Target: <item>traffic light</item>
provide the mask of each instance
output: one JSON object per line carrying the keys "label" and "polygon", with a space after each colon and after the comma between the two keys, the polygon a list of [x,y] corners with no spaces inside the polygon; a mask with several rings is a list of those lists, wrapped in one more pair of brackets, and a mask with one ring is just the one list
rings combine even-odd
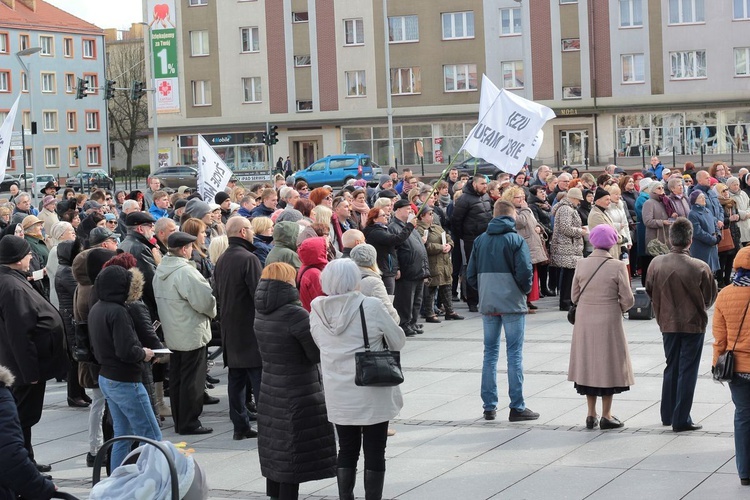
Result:
{"label": "traffic light", "polygon": [[261,142],[266,145],[268,145],[268,134],[265,132],[263,132],[261,136]]}
{"label": "traffic light", "polygon": [[136,101],[145,94],[146,90],[144,88],[144,83],[139,81],[134,80],[131,85],[130,94],[130,100]]}
{"label": "traffic light", "polygon": [[75,100],[86,98],[87,97],[87,93],[89,89],[87,81],[81,78],[77,78],[76,93]]}
{"label": "traffic light", "polygon": [[106,80],[105,85],[104,100],[108,100],[114,97],[115,92],[115,88],[116,82],[111,80]]}
{"label": "traffic light", "polygon": [[274,145],[278,143],[278,131],[277,133],[278,126],[272,124],[269,128],[268,141],[268,145]]}

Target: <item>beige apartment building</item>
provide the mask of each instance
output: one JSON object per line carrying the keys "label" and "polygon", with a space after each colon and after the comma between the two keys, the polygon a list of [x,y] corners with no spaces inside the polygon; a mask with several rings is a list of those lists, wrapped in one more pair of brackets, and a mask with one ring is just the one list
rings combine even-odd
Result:
{"label": "beige apartment building", "polygon": [[[177,32],[179,110],[158,115],[160,153],[165,150],[174,163],[195,164],[198,134],[202,134],[241,178],[255,179],[280,157],[290,156],[294,165],[303,168],[328,153],[368,153],[379,165],[388,165],[387,99],[391,94],[395,155],[398,165],[418,164],[417,143],[422,146],[425,163],[445,165],[459,153],[460,146],[477,119],[482,73],[498,86],[553,108],[558,117],[545,126],[545,141],[534,164],[575,165],[638,162],[652,154],[686,157],[700,153],[747,159],[750,124],[750,0],[408,0],[177,0],[172,18]],[[279,139],[270,159],[260,137],[267,124],[278,125]]]}

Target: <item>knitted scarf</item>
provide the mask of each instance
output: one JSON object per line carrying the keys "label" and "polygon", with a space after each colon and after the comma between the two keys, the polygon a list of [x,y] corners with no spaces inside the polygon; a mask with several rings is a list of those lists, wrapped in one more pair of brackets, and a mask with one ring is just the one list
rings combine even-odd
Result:
{"label": "knitted scarf", "polygon": [[746,287],[750,287],[750,270],[741,268],[738,268],[735,275],[733,279],[733,285],[738,286]]}

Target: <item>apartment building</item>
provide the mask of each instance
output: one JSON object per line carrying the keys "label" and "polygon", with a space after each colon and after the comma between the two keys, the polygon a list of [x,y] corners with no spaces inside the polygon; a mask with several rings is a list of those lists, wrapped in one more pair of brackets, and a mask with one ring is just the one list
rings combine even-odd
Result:
{"label": "apartment building", "polygon": [[[174,163],[195,163],[198,133],[203,134],[231,167],[249,179],[266,168],[268,151],[260,140],[267,123],[278,125],[279,141],[269,162],[288,155],[299,168],[326,154],[364,152],[381,165],[389,164],[387,116],[390,97],[394,129],[395,158],[399,165],[417,163],[419,151],[427,163],[447,164],[456,154],[477,118],[481,75],[485,72],[496,85],[553,108],[558,117],[545,125],[545,141],[535,162],[572,165],[599,164],[642,155],[747,153],[750,112],[747,96],[750,73],[750,0],[657,0],[412,0],[408,2],[373,0],[184,0],[174,2],[170,17],[176,36],[175,84],[178,104],[159,114],[159,150],[167,150]],[[150,0],[145,10],[149,20],[158,16]]]}
{"label": "apartment building", "polygon": [[[105,62],[103,33],[101,29],[41,0],[0,0],[0,122],[4,119],[20,92],[22,92],[15,129],[21,131],[21,123],[26,132],[24,153],[28,173],[35,165],[37,174],[47,173],[61,176],[74,175],[83,169],[108,169],[106,121],[106,104],[98,87],[103,84]],[[86,79],[90,89],[85,99],[75,100],[77,78]],[[23,159],[11,159],[9,155],[8,174],[23,174]],[[28,69],[28,75],[24,72],[21,60]],[[32,121],[37,133],[32,135]]]}

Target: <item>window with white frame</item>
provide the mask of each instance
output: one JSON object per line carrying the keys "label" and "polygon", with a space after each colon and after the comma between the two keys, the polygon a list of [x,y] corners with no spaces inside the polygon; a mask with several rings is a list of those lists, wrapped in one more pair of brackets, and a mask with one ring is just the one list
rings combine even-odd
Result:
{"label": "window with white frame", "polygon": [[460,64],[456,65],[444,65],[444,90],[447,92],[460,92],[477,90],[477,72],[475,64]]}
{"label": "window with white frame", "polygon": [[421,67],[408,67],[406,68],[393,68],[390,70],[391,82],[391,95],[397,95],[416,94],[421,93]]}
{"label": "window with white frame", "polygon": [[23,111],[22,114],[22,124],[25,130],[30,130],[31,126],[31,121],[30,112],[28,111]]}
{"label": "window with white frame", "polygon": [[313,101],[311,100],[297,100],[296,103],[296,111],[299,112],[312,112],[313,110]]}
{"label": "window with white frame", "polygon": [[59,147],[45,147],[44,150],[45,167],[50,168],[55,168],[59,167]]}
{"label": "window with white frame", "polygon": [[82,41],[83,45],[83,58],[96,58],[96,44],[95,40],[91,39],[85,39]]}
{"label": "window with white frame", "polygon": [[578,0],[560,0],[560,4],[573,4],[578,3]]}
{"label": "window with white frame", "polygon": [[101,165],[101,150],[100,146],[88,146],[87,149],[87,165]]}
{"label": "window with white frame", "polygon": [[66,123],[67,131],[76,131],[77,129],[77,115],[75,111],[68,111],[66,114]]}
{"label": "window with white frame", "polygon": [[56,132],[58,129],[58,118],[57,111],[43,111],[43,130],[46,132]]}
{"label": "window with white frame", "polygon": [[77,147],[73,146],[68,148],[69,155],[69,166],[77,166],[78,162],[78,151]]}
{"label": "window with white frame", "polygon": [[301,55],[297,56],[294,56],[294,66],[297,67],[306,67],[311,66],[311,56],[309,55]]}
{"label": "window with white frame", "polygon": [[443,39],[455,39],[474,38],[474,14],[471,10],[466,12],[442,13]]}
{"label": "window with white frame", "polygon": [[642,27],[643,23],[642,12],[642,0],[619,0],[620,14],[620,27],[626,28],[635,27]]}
{"label": "window with white frame", "polygon": [[191,49],[191,56],[209,56],[209,45],[208,30],[198,30],[196,31],[190,31]]}
{"label": "window with white frame", "polygon": [[397,16],[388,18],[389,28],[389,43],[415,42],[419,41],[418,16],[414,15],[409,16]]}
{"label": "window with white frame", "polygon": [[523,62],[519,60],[520,61],[506,61],[501,64],[503,83],[503,89],[524,89],[524,77]]}
{"label": "window with white frame", "polygon": [[500,36],[507,36],[518,35],[522,33],[521,8],[502,8],[500,11]]}
{"label": "window with white frame", "polygon": [[562,86],[562,95],[563,99],[581,99],[582,97],[581,86]]}
{"label": "window with white frame", "polygon": [[208,5],[208,0],[189,0],[189,6],[204,6]]}
{"label": "window with white frame", "polygon": [[704,0],[669,0],[669,24],[677,24],[700,23],[705,22]]}
{"label": "window with white frame", "polygon": [[39,35],[39,42],[41,50],[39,55],[46,56],[54,56],[54,37],[45,35]]}
{"label": "window with white frame", "polygon": [[19,35],[19,46],[20,50],[24,50],[30,47],[30,36],[27,34],[23,34]]}
{"label": "window with white frame", "polygon": [[563,52],[580,51],[580,38],[565,38],[561,40],[561,49]]}
{"label": "window with white frame", "polygon": [[292,19],[293,23],[306,23],[309,21],[309,17],[308,12],[293,12],[292,15]]}
{"label": "window with white frame", "polygon": [[43,72],[41,75],[41,88],[43,93],[52,93],[56,92],[56,82],[55,73]]}
{"label": "window with white frame", "polygon": [[706,78],[707,74],[706,67],[706,50],[696,50],[692,51],[670,52],[671,74],[671,79],[676,80],[702,78]]}
{"label": "window with white frame", "polygon": [[621,57],[622,79],[622,83],[641,83],[645,82],[645,71],[644,54],[623,54]]}
{"label": "window with white frame", "polygon": [[750,76],[750,47],[742,47],[740,48],[734,48],[735,76],[744,76],[742,77]]}
{"label": "window with white frame", "polygon": [[259,27],[244,27],[240,28],[241,42],[241,52],[245,53],[250,52],[257,52],[260,50],[259,43]]}
{"label": "window with white frame", "polygon": [[211,84],[209,80],[195,80],[191,82],[193,98],[193,106],[211,106]]}
{"label": "window with white frame", "polygon": [[261,77],[246,77],[242,78],[243,92],[243,102],[248,103],[256,103],[261,102]]}
{"label": "window with white frame", "polygon": [[352,45],[364,45],[363,19],[344,19],[345,27],[345,45],[351,46]]}
{"label": "window with white frame", "polygon": [[86,111],[85,117],[86,121],[86,131],[98,131],[100,123],[99,116],[99,111]]}
{"label": "window with white frame", "polygon": [[1,111],[0,109],[0,123],[3,123],[7,117],[9,112],[7,111]]}
{"label": "window with white frame", "polygon": [[0,70],[0,92],[10,92],[10,71],[4,71]]}
{"label": "window with white frame", "polygon": [[63,38],[63,56],[67,58],[72,58],[73,56],[73,38],[69,38],[65,37],[67,38]]}
{"label": "window with white frame", "polygon": [[83,80],[87,83],[87,89],[86,94],[94,94],[98,93],[98,75],[94,74],[87,74],[83,76]]}
{"label": "window with white frame", "polygon": [[9,44],[8,37],[9,37],[8,33],[0,33],[0,53],[7,54],[9,53]]}
{"label": "window with white frame", "polygon": [[24,92],[29,92],[28,77],[26,73],[22,71],[21,74],[21,91]]}
{"label": "window with white frame", "polygon": [[347,97],[359,97],[366,96],[366,78],[364,69],[357,71],[349,71],[345,72],[347,91]]}
{"label": "window with white frame", "polygon": [[750,0],[733,0],[733,20],[750,20]]}
{"label": "window with white frame", "polygon": [[76,78],[75,74],[71,73],[66,73],[65,76],[65,92],[68,93],[74,93],[76,88]]}

